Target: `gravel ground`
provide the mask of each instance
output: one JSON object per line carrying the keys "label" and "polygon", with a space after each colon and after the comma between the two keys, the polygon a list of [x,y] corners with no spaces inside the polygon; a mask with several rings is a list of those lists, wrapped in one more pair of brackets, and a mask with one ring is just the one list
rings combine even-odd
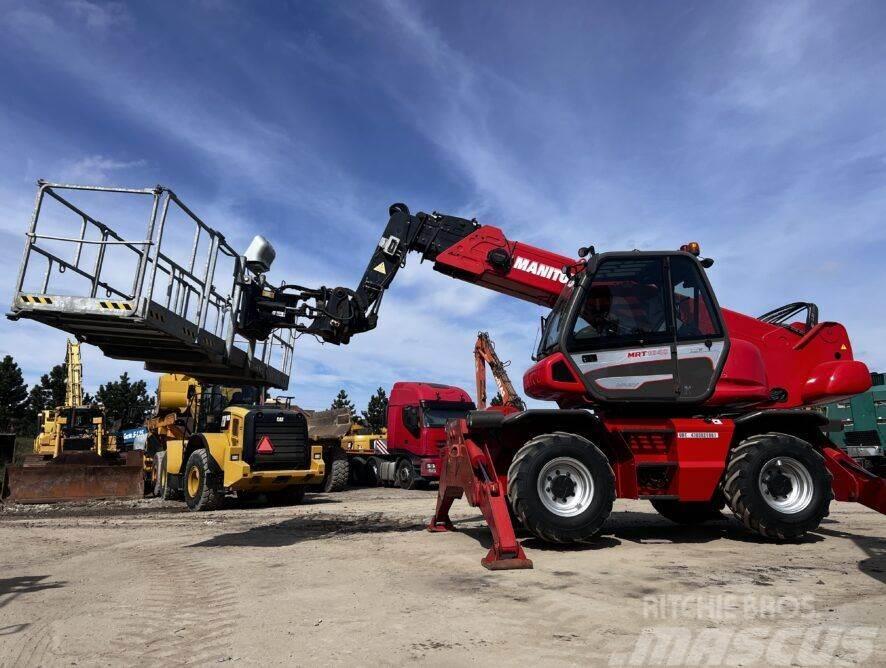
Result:
{"label": "gravel ground", "polygon": [[730,518],[693,528],[678,527],[657,516],[647,502],[620,500],[601,537],[581,549],[556,549],[522,537],[534,570],[489,572],[478,563],[489,547],[489,536],[476,509],[456,501],[453,513],[459,532],[435,535],[421,530],[433,509],[435,493],[392,489],[359,489],[333,495],[313,495],[300,507],[233,507],[212,513],[188,513],[181,504],[153,500],[4,508],[0,515],[0,666],[237,664],[252,665],[382,664],[639,665],[886,665],[886,518],[856,505],[836,503],[819,532],[798,544],[770,544],[757,541]]}

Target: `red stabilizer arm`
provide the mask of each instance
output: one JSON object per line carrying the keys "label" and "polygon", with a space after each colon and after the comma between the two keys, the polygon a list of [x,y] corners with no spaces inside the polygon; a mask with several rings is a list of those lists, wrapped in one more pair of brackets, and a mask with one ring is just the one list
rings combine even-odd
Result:
{"label": "red stabilizer arm", "polygon": [[857,502],[886,515],[886,479],[880,477],[863,468],[843,451],[833,447],[824,447],[823,451],[828,469],[833,476],[832,485],[836,500]]}
{"label": "red stabilizer arm", "polygon": [[480,509],[492,533],[493,545],[480,564],[491,570],[532,568],[532,561],[527,558],[516,538],[508,510],[505,496],[487,449],[479,446],[466,436],[468,429],[464,420],[449,421],[447,428],[447,451],[442,464],[436,510],[427,530],[434,532],[454,530],[448,514],[454,500],[466,495],[470,505]]}

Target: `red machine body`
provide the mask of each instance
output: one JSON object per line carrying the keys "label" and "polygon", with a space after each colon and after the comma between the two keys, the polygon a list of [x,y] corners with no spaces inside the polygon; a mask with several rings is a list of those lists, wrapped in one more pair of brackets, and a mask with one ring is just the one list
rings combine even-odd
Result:
{"label": "red machine body", "polygon": [[[783,410],[831,402],[868,390],[871,378],[865,365],[854,360],[846,328],[835,322],[775,324],[724,309],[720,310],[729,346],[711,395],[694,409],[704,417],[640,417],[637,409],[607,414],[605,401],[594,440],[611,462],[617,497],[695,503],[709,502],[721,484],[731,449],[735,446],[737,425],[733,413],[746,414],[767,409]],[[493,533],[494,543],[482,565],[491,568],[520,568],[531,567],[513,533],[506,495],[509,466],[516,452],[537,432],[532,427],[495,430],[493,438],[466,422],[452,426],[436,512],[429,527],[436,532],[451,527],[447,513],[454,499],[466,494],[470,504],[480,507]],[[436,258],[435,270],[535,303],[553,307],[569,279],[564,269],[583,270],[574,260],[523,244],[508,242],[498,228],[482,227]],[[524,390],[529,397],[556,402],[563,409],[597,406],[572,359],[561,351],[540,358],[524,375]],[[859,502],[886,513],[886,484],[826,442],[819,430],[807,438],[816,440],[833,480],[834,497],[839,500]],[[510,258],[508,270],[498,269],[489,261],[494,248],[505,248]],[[636,357],[623,360],[626,366],[647,363],[642,351],[635,351]]]}

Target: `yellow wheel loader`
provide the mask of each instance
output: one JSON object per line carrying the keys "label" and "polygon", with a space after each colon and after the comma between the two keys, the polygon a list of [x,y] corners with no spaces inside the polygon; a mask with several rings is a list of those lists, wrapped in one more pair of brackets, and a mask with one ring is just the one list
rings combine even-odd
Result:
{"label": "yellow wheel loader", "polygon": [[325,471],[322,447],[309,444],[305,415],[288,407],[264,402],[263,392],[253,387],[226,387],[202,384],[186,375],[166,374],[160,377],[157,395],[157,415],[148,421],[149,436],[146,450],[152,457],[152,472],[156,493],[166,499],[183,500],[192,511],[217,509],[226,495],[235,493],[238,498],[251,498],[263,494],[275,503],[299,503],[308,486],[323,481]]}
{"label": "yellow wheel loader", "polygon": [[100,408],[83,405],[82,374],[79,343],[68,341],[66,359],[67,374],[65,406],[42,411],[38,416],[39,433],[35,439],[33,454],[26,457],[22,465],[7,467],[7,491],[9,501],[20,503],[44,503],[93,499],[140,498],[144,495],[142,452],[118,452],[116,438],[106,432],[103,412]]}

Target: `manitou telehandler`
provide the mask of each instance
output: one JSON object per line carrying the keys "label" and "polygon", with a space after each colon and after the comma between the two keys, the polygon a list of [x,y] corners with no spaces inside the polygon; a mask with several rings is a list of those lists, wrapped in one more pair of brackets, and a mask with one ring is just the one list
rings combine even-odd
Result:
{"label": "manitou telehandler", "polygon": [[648,499],[659,513],[676,522],[700,522],[717,516],[726,504],[748,529],[770,540],[796,539],[817,528],[833,499],[855,501],[886,513],[886,484],[836,448],[822,430],[826,420],[820,413],[803,409],[866,391],[871,383],[866,365],[853,359],[851,345],[843,325],[819,320],[815,304],[795,302],[755,318],[720,308],[705,273],[714,261],[700,258],[699,244],[691,243],[673,251],[596,253],[593,247],[580,249],[578,261],[507,239],[499,229],[452,216],[410,212],[404,204],[394,204],[383,235],[356,290],[273,286],[258,278],[243,287],[238,331],[260,340],[279,327],[290,327],[338,345],[375,326],[381,298],[411,250],[419,253],[444,274],[552,308],[544,322],[534,364],[524,375],[524,391],[533,398],[555,401],[560,408],[512,412],[476,411],[448,424],[448,444],[431,531],[451,530],[448,512],[453,500],[466,494],[470,503],[480,507],[493,533],[494,543],[483,563],[490,568],[531,567],[514,535],[508,508],[526,529],[545,541],[565,543],[585,542],[599,531],[617,497]]}

